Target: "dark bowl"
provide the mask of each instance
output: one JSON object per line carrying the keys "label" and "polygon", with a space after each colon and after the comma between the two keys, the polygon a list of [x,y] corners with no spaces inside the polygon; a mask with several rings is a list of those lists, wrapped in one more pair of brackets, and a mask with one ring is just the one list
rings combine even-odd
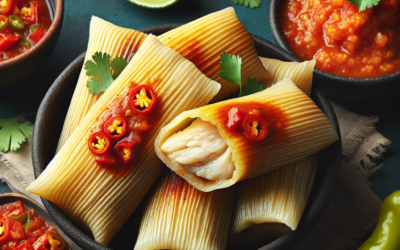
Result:
{"label": "dark bowl", "polygon": [[39,215],[41,217],[59,233],[64,239],[68,245],[68,246],[74,250],[79,248],[69,239],[66,236],[53,220],[51,216],[47,213],[44,207],[35,201],[28,197],[27,196],[15,193],[6,193],[0,195],[0,205],[3,205],[9,203],[15,202],[19,200],[20,200],[24,203],[23,204],[34,209]]}
{"label": "dark bowl", "polygon": [[[32,153],[34,170],[36,179],[54,156],[57,143],[72,95],[82,66],[85,54],[83,54],[70,64],[51,86],[41,104],[36,119],[33,136],[33,146]],[[334,192],[340,166],[341,154],[341,141],[339,140],[320,152],[320,163],[311,195],[309,201],[297,230],[289,233],[271,242],[245,247],[242,249],[251,249],[264,246],[263,249],[290,249],[306,236],[317,223],[327,207]],[[43,203],[60,228],[76,243],[84,249],[108,249],[112,248],[121,250],[126,249],[133,250],[138,232],[141,212],[141,205],[135,212],[115,237],[108,248],[101,245],[93,240],[91,236],[84,233],[54,204],[42,198]],[[257,51],[260,56],[278,59],[287,61],[289,54],[277,46],[257,36],[253,36],[255,40],[255,44]],[[314,86],[311,97],[331,121],[340,136],[338,121],[328,100],[319,87]],[[178,24],[166,24],[144,28],[143,32],[159,35],[180,25]],[[241,249],[237,246],[228,246],[228,249]]]}
{"label": "dark bowl", "polygon": [[38,69],[44,64],[51,54],[55,47],[59,36],[62,24],[64,11],[64,0],[46,0],[53,22],[44,37],[34,46],[25,52],[11,59],[1,62],[0,63],[0,89],[3,89],[11,87],[21,82]]}
{"label": "dark bowl", "polygon": [[[336,98],[350,100],[363,100],[374,99],[388,95],[400,89],[400,74],[399,72],[375,78],[348,78],[334,75],[315,69],[314,70],[314,81],[322,90],[326,94]],[[282,10],[285,1],[279,0],[271,0],[270,11],[270,21],[273,38],[277,44],[289,52],[289,56],[284,59],[291,61],[301,61],[295,55],[287,43],[281,26],[282,24],[281,17],[283,12]]]}

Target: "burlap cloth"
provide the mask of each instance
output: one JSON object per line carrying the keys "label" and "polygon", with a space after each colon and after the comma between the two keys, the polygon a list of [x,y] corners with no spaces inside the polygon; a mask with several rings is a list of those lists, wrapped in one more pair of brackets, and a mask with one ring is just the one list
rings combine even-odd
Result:
{"label": "burlap cloth", "polygon": [[[375,130],[375,125],[379,117],[364,117],[350,112],[336,104],[332,103],[339,121],[342,138],[343,158],[337,186],[331,202],[319,223],[308,236],[301,241],[295,249],[299,250],[322,249],[328,250],[332,249],[357,249],[371,234],[377,222],[382,202],[369,186],[368,178],[378,167],[373,161],[380,158],[391,142]],[[0,178],[8,184],[13,191],[26,195],[41,203],[38,196],[29,193],[24,190],[34,179],[31,156],[31,137],[17,152],[0,153]],[[72,249],[79,249],[75,245]]]}

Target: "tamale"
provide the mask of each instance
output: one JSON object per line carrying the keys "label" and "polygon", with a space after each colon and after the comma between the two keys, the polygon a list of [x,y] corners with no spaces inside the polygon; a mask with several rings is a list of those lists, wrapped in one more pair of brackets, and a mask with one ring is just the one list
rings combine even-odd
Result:
{"label": "tamale", "polygon": [[314,154],[310,156],[290,164],[265,175],[239,183],[238,193],[230,232],[229,241],[233,243],[248,244],[278,237],[290,230],[296,230],[308,201],[309,196],[313,185],[318,162],[318,154]]}
{"label": "tamale", "polygon": [[[93,16],[90,23],[89,38],[88,47],[86,52],[85,61],[91,60],[95,52],[99,52],[108,53],[112,59],[115,57],[121,57],[127,60],[133,56],[144,41],[148,35],[135,30],[119,27],[100,18]],[[70,104],[56,151],[57,153],[59,151],[90,109],[102,95],[100,93],[98,96],[90,94],[86,84],[89,79],[83,66]]]}
{"label": "tamale", "polygon": [[[318,153],[283,167],[270,173],[239,184],[239,190],[230,231],[229,241],[238,244],[247,244],[274,238],[281,236],[290,230],[296,230],[298,224],[308,201],[314,181],[318,163]],[[315,60],[300,63],[296,62],[284,62],[277,60],[264,58],[260,58],[263,62],[264,66],[270,71],[273,77],[273,84],[286,77],[290,77],[299,88],[308,95],[310,95],[312,85],[313,71],[315,64]]]}
{"label": "tamale", "polygon": [[[126,68],[87,114],[78,127],[48,166],[38,178],[30,184],[27,190],[55,203],[62,210],[78,225],[92,232],[95,240],[103,245],[107,245],[137,207],[163,170],[163,165],[154,152],[154,141],[161,128],[167,124],[181,112],[204,105],[210,101],[220,89],[220,85],[216,82],[209,79],[198,70],[195,65],[170,48],[164,45],[154,35],[149,35],[130,62]],[[124,168],[115,167],[111,169],[98,164],[88,148],[88,132],[96,124],[109,109],[109,105],[125,96],[127,88],[131,87],[131,83],[141,84],[138,86],[153,84],[153,88],[158,97],[157,105],[155,110],[157,119],[153,122],[149,135],[141,142],[140,150],[135,159],[128,167],[128,171]]]}
{"label": "tamale", "polygon": [[[157,155],[168,167],[181,176],[197,189],[205,192],[228,187],[240,181],[257,177],[272,171],[317,152],[338,139],[335,129],[325,115],[306,94],[301,91],[288,77],[266,90],[251,95],[225,101],[184,112],[178,116],[169,124],[162,129],[155,142],[155,150]],[[243,124],[236,129],[228,129],[230,120],[229,113],[233,108],[242,109],[247,113],[242,123],[246,120],[246,116],[258,114],[268,125],[268,136],[263,140],[255,143],[249,139],[242,129]],[[231,164],[235,164],[230,175],[224,175],[222,179],[217,177],[225,171],[231,171]],[[260,133],[257,123],[253,129]],[[208,127],[215,127],[214,131]],[[223,167],[217,163],[221,162]]]}
{"label": "tamale", "polygon": [[140,227],[139,235],[134,250],[154,249],[195,250],[212,250],[225,249],[226,245],[236,191],[236,187],[205,193],[194,188],[179,176],[167,169],[166,169],[154,188],[146,203]]}
{"label": "tamale", "polygon": [[[237,17],[233,8],[231,7],[208,15],[163,34],[159,38],[164,44],[172,48],[191,61],[207,76],[213,80],[221,83],[221,90],[212,101],[220,100],[238,90],[238,85],[222,80],[218,74],[219,68],[220,55],[224,52],[240,55],[243,59],[242,76],[243,85],[247,77],[257,78],[259,82],[267,86],[270,75],[258,57],[253,43],[253,39],[244,27]],[[110,53],[112,58],[117,56],[126,58],[137,50],[146,37],[144,33],[130,29],[120,28],[101,19],[93,17],[90,26],[90,34],[88,48],[85,60],[91,59],[92,55],[96,52]],[[86,114],[99,98],[89,93],[86,84],[88,77],[83,67],[65,122],[62,133],[57,149],[58,152]]]}

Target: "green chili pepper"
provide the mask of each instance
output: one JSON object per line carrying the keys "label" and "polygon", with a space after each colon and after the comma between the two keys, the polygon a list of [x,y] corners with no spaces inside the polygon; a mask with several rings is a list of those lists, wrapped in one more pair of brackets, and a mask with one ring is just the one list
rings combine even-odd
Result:
{"label": "green chili pepper", "polygon": [[28,40],[24,39],[21,41],[21,44],[23,44],[29,47],[30,49],[32,45],[31,44]]}
{"label": "green chili pepper", "polygon": [[34,33],[35,29],[36,30],[35,26],[32,25],[30,28],[30,32],[31,34]]}
{"label": "green chili pepper", "polygon": [[9,218],[15,221],[22,222],[27,219],[27,213],[26,212],[22,213],[22,214],[18,216],[11,217]]}
{"label": "green chili pepper", "polygon": [[5,15],[0,15],[0,32],[4,31],[7,27],[8,25],[8,17],[4,16]]}
{"label": "green chili pepper", "polygon": [[374,231],[371,236],[358,250],[389,250],[400,249],[400,190],[393,193],[386,198],[383,203],[381,209],[379,220],[377,225]]}
{"label": "green chili pepper", "polygon": [[10,26],[13,31],[18,32],[23,32],[23,31],[25,27],[24,21],[18,16],[16,15],[10,15],[9,18]]}
{"label": "green chili pepper", "polygon": [[33,221],[29,221],[21,227],[25,228],[23,229],[26,230],[27,230],[29,226],[33,223]]}

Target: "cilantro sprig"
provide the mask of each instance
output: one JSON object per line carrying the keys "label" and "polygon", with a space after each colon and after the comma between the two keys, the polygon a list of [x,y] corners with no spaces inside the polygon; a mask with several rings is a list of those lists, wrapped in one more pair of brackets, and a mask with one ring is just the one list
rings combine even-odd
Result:
{"label": "cilantro sprig", "polygon": [[378,5],[380,0],[350,0],[350,2],[358,7],[360,12],[372,7]]}
{"label": "cilantro sprig", "polygon": [[229,81],[238,85],[240,89],[239,92],[239,97],[249,95],[263,90],[263,85],[259,83],[257,79],[247,78],[246,84],[244,90],[241,83],[241,70],[242,60],[239,55],[231,55],[225,52],[223,52],[220,57],[220,63],[219,65],[222,70],[223,71],[219,71],[219,74],[222,79]]}
{"label": "cilantro sprig", "polygon": [[235,4],[240,4],[246,6],[244,7],[249,7],[253,9],[253,8],[257,8],[261,6],[262,0],[230,0]]}
{"label": "cilantro sprig", "polygon": [[111,56],[106,53],[97,52],[92,56],[92,60],[87,60],[85,63],[86,76],[92,76],[86,85],[89,89],[89,93],[96,95],[107,90],[108,88],[121,73],[128,64],[125,59],[119,57],[115,57],[111,62],[111,67],[115,73],[111,74],[110,66],[110,62]]}
{"label": "cilantro sprig", "polygon": [[26,141],[26,138],[32,135],[33,131],[33,127],[30,123],[26,122],[19,123],[19,120],[23,117],[34,113],[27,114],[18,116],[8,119],[0,119],[0,152],[8,152],[9,150],[14,151],[20,148],[21,144]]}

